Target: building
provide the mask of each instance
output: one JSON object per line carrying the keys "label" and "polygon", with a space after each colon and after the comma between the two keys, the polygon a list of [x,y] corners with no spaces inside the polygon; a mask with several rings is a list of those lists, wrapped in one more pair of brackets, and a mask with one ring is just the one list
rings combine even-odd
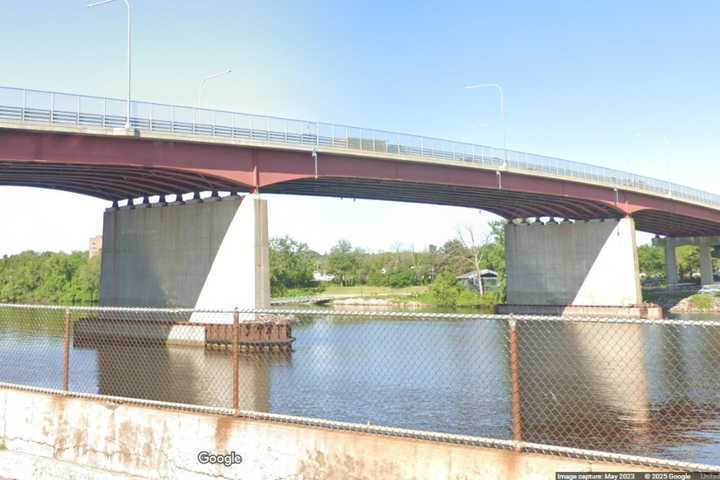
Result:
{"label": "building", "polygon": [[313,273],[313,277],[314,281],[319,282],[330,282],[334,280],[335,276],[331,274],[328,274],[320,271],[316,271]]}
{"label": "building", "polygon": [[[483,291],[488,291],[495,290],[498,286],[498,274],[494,271],[486,269],[480,270],[480,275],[483,287]],[[475,270],[456,277],[457,281],[469,289],[479,291],[478,285],[479,286],[477,279],[477,272]]]}
{"label": "building", "polygon": [[103,238],[101,234],[91,238],[89,242],[89,258],[92,258],[101,254],[102,248],[102,242]]}

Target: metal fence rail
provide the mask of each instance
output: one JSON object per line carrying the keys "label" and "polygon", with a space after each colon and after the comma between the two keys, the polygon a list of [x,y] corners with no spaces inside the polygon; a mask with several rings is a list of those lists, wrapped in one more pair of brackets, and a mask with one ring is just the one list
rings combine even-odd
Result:
{"label": "metal fence rail", "polygon": [[[648,177],[597,166],[550,157],[466,143],[380,130],[276,117],[136,101],[132,102],[130,124],[136,129],[153,132],[194,136],[233,139],[269,145],[303,146],[319,148],[335,148],[393,156],[416,157],[427,161],[440,160],[472,163],[489,169],[513,171],[519,173],[548,175],[572,180],[673,198],[714,208],[720,208],[720,195]],[[122,128],[125,124],[125,100],[6,87],[0,87],[0,122],[5,121],[110,128]]]}
{"label": "metal fence rail", "polygon": [[256,311],[197,311],[186,309],[77,308],[0,305],[0,383],[85,395],[104,395],[192,408],[214,408],[272,420],[374,432],[626,462],[720,470],[720,321],[638,320],[454,314],[429,314],[291,309]]}

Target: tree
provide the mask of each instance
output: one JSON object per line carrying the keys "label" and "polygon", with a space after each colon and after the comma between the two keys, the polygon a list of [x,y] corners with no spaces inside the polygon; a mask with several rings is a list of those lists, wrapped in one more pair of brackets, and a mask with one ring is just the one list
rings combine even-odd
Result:
{"label": "tree", "polygon": [[502,280],[505,274],[505,262],[504,227],[505,223],[502,221],[494,221],[489,223],[490,231],[487,235],[482,235],[474,231],[473,227],[466,226],[458,230],[458,240],[468,254],[469,262],[477,277],[478,290],[480,295],[484,295],[484,288],[481,278],[481,270],[486,269],[496,271]]}
{"label": "tree", "polygon": [[457,305],[462,289],[457,283],[455,276],[449,271],[445,271],[437,276],[429,288],[429,292],[435,304],[444,307],[454,307]]}
{"label": "tree", "polygon": [[281,293],[288,289],[295,288],[307,288],[315,286],[314,276],[317,254],[311,251],[306,244],[286,236],[281,238],[274,238],[270,242],[271,288],[274,293]]}
{"label": "tree", "polygon": [[362,253],[359,249],[353,249],[352,245],[347,240],[340,240],[336,245],[332,247],[326,259],[326,266],[329,273],[335,275],[336,279],[341,285],[346,286],[353,285],[358,279]]}
{"label": "tree", "polygon": [[697,246],[689,245],[685,245],[677,248],[676,253],[677,263],[681,279],[684,278],[691,279],[694,272],[699,272],[700,268],[699,250]]}
{"label": "tree", "polygon": [[71,254],[46,252],[40,253],[29,251],[17,255],[5,256],[0,260],[0,302],[17,303],[61,304],[96,304],[99,294],[100,272],[100,256],[89,260],[87,252],[75,252]]}
{"label": "tree", "polygon": [[665,261],[664,251],[661,247],[650,245],[641,245],[638,249],[638,258],[640,271],[649,277],[654,278],[662,277],[664,275]]}

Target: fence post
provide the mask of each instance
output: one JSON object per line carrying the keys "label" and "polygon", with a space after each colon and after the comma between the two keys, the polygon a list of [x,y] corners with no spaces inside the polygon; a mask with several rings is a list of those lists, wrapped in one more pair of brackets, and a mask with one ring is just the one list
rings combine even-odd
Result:
{"label": "fence post", "polygon": [[64,315],[64,349],[63,372],[63,378],[62,389],[67,392],[68,391],[69,363],[70,325],[70,311],[66,308]]}
{"label": "fence post", "polygon": [[[516,323],[515,319],[511,318],[508,320],[510,339],[511,387],[512,399],[513,431],[513,442],[522,442],[521,402],[520,404],[520,383],[518,345]],[[519,451],[520,447],[516,444],[515,450]]]}
{"label": "fence post", "polygon": [[232,407],[236,415],[239,409],[239,377],[238,379],[239,371],[239,313],[236,307],[233,316],[233,336],[232,359],[232,373],[233,377],[232,384]]}

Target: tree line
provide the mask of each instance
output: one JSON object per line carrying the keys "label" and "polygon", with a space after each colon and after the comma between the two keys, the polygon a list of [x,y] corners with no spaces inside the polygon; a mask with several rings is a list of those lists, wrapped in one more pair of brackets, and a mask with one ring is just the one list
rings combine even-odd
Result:
{"label": "tree line", "polygon": [[505,273],[504,234],[503,223],[496,222],[491,224],[490,233],[482,237],[469,228],[461,230],[456,238],[449,240],[442,245],[431,245],[426,249],[419,251],[397,245],[389,251],[379,252],[370,252],[355,246],[346,240],[341,240],[324,255],[311,250],[308,245],[288,237],[272,239],[270,247],[271,265],[271,285],[274,297],[299,289],[310,289],[318,285],[313,276],[315,272],[333,277],[332,282],[342,286],[364,285],[397,288],[431,284],[442,275],[455,277],[468,272],[486,269],[496,271],[502,279]]}
{"label": "tree line", "polygon": [[88,252],[74,252],[70,254],[51,252],[38,253],[30,251],[15,255],[6,255],[0,258],[0,303],[58,304],[69,305],[89,305],[97,303],[99,296],[100,272],[100,257],[88,258]]}
{"label": "tree line", "polygon": [[[363,285],[396,288],[427,285],[436,297],[456,297],[462,293],[455,277],[468,272],[487,269],[497,272],[500,280],[500,297],[504,289],[505,271],[504,233],[502,221],[490,224],[490,234],[481,237],[469,229],[460,230],[457,236],[441,245],[432,245],[420,251],[398,245],[389,251],[369,252],[342,239],[324,255],[310,249],[307,244],[289,237],[273,238],[270,243],[272,296],[313,293],[320,291],[321,285],[315,278],[316,273],[330,275],[333,283],[342,286]],[[30,251],[0,258],[0,303],[74,304],[96,304],[99,297],[100,271],[100,257],[88,258],[87,252],[60,253],[50,252],[38,253]],[[638,247],[640,270],[648,278],[664,279],[665,272],[664,248],[648,245]],[[689,281],[700,268],[698,249],[692,245],[677,248],[677,260],[680,278]],[[717,268],[720,260],[714,259]]]}

